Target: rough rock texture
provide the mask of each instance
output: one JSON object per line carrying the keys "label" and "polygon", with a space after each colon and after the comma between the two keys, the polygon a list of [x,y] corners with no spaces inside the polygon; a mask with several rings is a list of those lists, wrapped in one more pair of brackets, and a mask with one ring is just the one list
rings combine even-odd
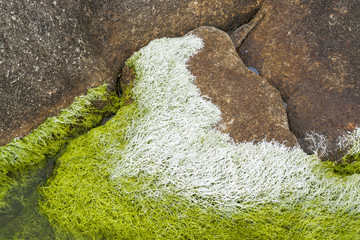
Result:
{"label": "rough rock texture", "polygon": [[244,40],[255,27],[261,22],[265,15],[266,11],[263,10],[266,8],[261,8],[251,20],[247,23],[242,25],[236,29],[232,31],[229,31],[228,33],[236,49],[237,49],[240,47]]}
{"label": "rough rock texture", "polygon": [[266,12],[264,19],[246,39],[240,48],[239,53],[246,65],[256,67],[265,78],[280,91],[281,95],[288,105],[288,115],[290,128],[297,137],[303,148],[310,153],[312,144],[305,140],[307,133],[313,131],[328,137],[327,153],[332,153],[328,157],[337,160],[340,156],[336,153],[338,136],[344,131],[352,131],[360,122],[360,47],[359,43],[360,31],[359,25],[360,13],[360,5],[358,1],[339,0],[319,1],[304,0],[298,1],[287,0],[281,1],[269,0],[264,2],[261,10]]}
{"label": "rough rock texture", "polygon": [[263,78],[255,74],[247,68],[237,54],[234,46],[229,36],[224,32],[212,27],[202,27],[190,32],[203,39],[205,46],[200,52],[191,58],[188,64],[192,73],[196,78],[196,83],[202,94],[210,97],[212,102],[218,106],[222,112],[222,131],[228,133],[236,142],[251,141],[259,141],[264,139],[285,142],[288,146],[293,146],[297,144],[296,138],[289,130],[287,118],[282,99],[278,91],[273,87]]}
{"label": "rough rock texture", "polygon": [[[278,91],[273,87],[263,78],[257,75],[247,68],[239,57],[229,35],[222,31],[213,27],[199,27],[188,34],[193,34],[203,39],[205,45],[201,51],[191,58],[188,63],[189,69],[196,78],[195,83],[200,90],[202,95],[210,98],[211,102],[217,105],[221,109],[223,119],[219,128],[222,132],[227,133],[237,142],[252,141],[260,141],[264,139],[283,142],[289,146],[294,146],[298,143],[295,137],[289,130],[286,114],[282,100]],[[120,84],[123,89],[132,84],[134,78],[132,69],[126,66],[123,69]]]}
{"label": "rough rock texture", "polygon": [[246,0],[242,1],[228,0],[205,1],[189,0],[174,1],[170,0],[156,1],[143,0],[109,1],[47,1],[4,0],[0,2],[0,145],[5,144],[15,137],[22,137],[36,127],[48,117],[57,114],[60,109],[68,106],[73,100],[75,96],[86,93],[88,88],[97,86],[105,82],[116,88],[116,78],[124,62],[132,52],[147,44],[152,39],[165,36],[174,36],[181,35],[201,25],[213,25],[226,30],[233,28],[247,21],[259,7],[262,0]]}

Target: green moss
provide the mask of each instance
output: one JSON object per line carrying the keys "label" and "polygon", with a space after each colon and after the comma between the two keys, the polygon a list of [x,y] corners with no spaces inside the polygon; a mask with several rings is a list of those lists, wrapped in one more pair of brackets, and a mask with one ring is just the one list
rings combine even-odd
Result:
{"label": "green moss", "polygon": [[324,166],[325,165],[333,170],[336,174],[340,174],[341,175],[346,176],[354,174],[360,174],[360,156],[358,155],[356,156],[347,156],[345,157],[343,162],[339,164],[335,162],[329,162],[331,161],[324,162]]}
{"label": "green moss", "polygon": [[[170,146],[159,144],[155,150],[150,143],[160,139],[167,143],[169,138],[161,139],[162,135],[150,135],[159,132],[164,125],[157,126],[158,121],[151,125],[141,125],[141,121],[148,123],[156,118],[157,111],[152,115],[146,115],[146,104],[151,102],[153,109],[159,109],[164,105],[166,114],[171,109],[166,107],[171,100],[186,96],[180,104],[195,103],[187,94],[189,88],[176,84],[159,89],[165,85],[160,79],[170,80],[174,84],[174,76],[184,75],[181,71],[172,72],[174,58],[170,58],[171,64],[154,62],[154,54],[159,51],[161,56],[171,51],[158,46],[154,51],[148,51],[148,56],[141,65],[137,60],[142,56],[139,52],[126,63],[135,69],[136,79],[140,81],[143,77],[151,81],[136,90],[143,82],[136,82],[134,89],[125,90],[121,100],[121,107],[115,116],[104,125],[93,129],[71,141],[56,162],[54,174],[40,191],[42,197],[39,207],[54,228],[57,239],[340,239],[356,239],[360,234],[359,203],[352,201],[357,199],[359,176],[340,176],[314,156],[308,156],[298,149],[289,150],[282,146],[267,144],[254,145],[249,143],[233,145],[225,141],[215,141],[223,136],[212,132],[216,145],[218,151],[208,151],[213,155],[220,155],[216,163],[209,168],[203,165],[195,165],[197,161],[206,161],[193,152],[188,152],[186,156],[182,155],[182,150],[165,149],[166,155],[161,159],[157,159],[158,155],[146,155],[146,151],[162,151],[161,147]],[[221,197],[208,190],[218,182],[202,183],[203,178],[217,176],[221,176],[219,182],[234,178],[234,185],[238,186],[237,178],[250,179],[249,186],[244,184],[235,190],[248,188],[244,195],[250,193],[250,201],[244,203],[239,200],[242,196],[236,195],[235,204],[224,206]],[[162,160],[174,160],[178,168],[192,171],[191,167],[202,166],[200,178],[194,180],[200,182],[195,190],[177,185],[180,173],[173,171],[175,177],[160,184],[164,173],[155,168],[164,166],[164,171],[168,171],[170,163]],[[201,144],[200,155],[208,154],[207,149],[213,146],[208,142],[210,133],[201,138],[201,142],[193,141],[184,147],[192,150]],[[223,150],[228,146],[231,150],[233,161],[227,161]],[[184,128],[180,128],[185,121],[179,117],[179,121],[171,124],[184,132],[189,125]],[[171,145],[174,149],[183,142],[179,133],[180,140]],[[189,79],[185,75],[177,79],[181,84]],[[172,112],[162,119],[166,124],[172,116]],[[175,49],[175,59],[185,51]],[[181,159],[171,158],[172,152],[181,155]],[[229,163],[235,166],[241,172],[233,172]],[[151,168],[142,168],[141,163],[149,164]],[[161,73],[147,76],[146,66],[149,72]],[[161,93],[166,91],[170,93],[165,99]],[[192,132],[185,132],[185,142]],[[175,95],[172,91],[178,88],[182,90]],[[188,184],[185,179],[180,179],[180,183]],[[263,195],[275,195],[271,199]],[[133,168],[132,162],[140,163]],[[271,190],[262,193],[262,188]],[[129,154],[129,158],[124,157],[125,153]],[[127,175],[129,169],[134,172]],[[150,127],[153,132],[146,132]],[[218,170],[207,175],[211,170]],[[153,99],[160,101],[154,104]],[[252,195],[256,190],[260,193]],[[188,113],[182,111],[180,115]],[[132,159],[131,154],[137,156]],[[126,168],[128,163],[131,168]],[[145,96],[145,100],[139,101]]]}
{"label": "green moss", "polygon": [[[123,133],[132,119],[137,117],[136,108],[136,104],[134,103],[122,107],[115,116],[104,125],[91,130],[87,133],[75,139],[67,146],[66,151],[57,161],[54,177],[49,180],[47,185],[41,188],[41,192],[43,199],[40,203],[40,209],[48,218],[50,222],[55,228],[59,239],[70,236],[80,239],[87,237],[95,239],[100,239],[104,236],[111,237],[119,236],[119,228],[124,227],[119,223],[131,220],[126,212],[133,208],[131,199],[120,198],[118,192],[110,180],[110,171],[114,166],[111,160],[119,156],[111,149],[121,149],[126,143]],[[125,94],[121,101],[123,103],[127,101]]]}
{"label": "green moss", "polygon": [[115,167],[117,161],[121,161],[122,156],[118,153],[127,145],[127,139],[123,139],[128,126],[141,117],[134,102],[126,106],[132,96],[130,87],[124,93],[121,99],[122,106],[116,115],[104,125],[93,129],[87,133],[71,141],[64,152],[57,161],[54,175],[40,191],[42,196],[40,208],[55,229],[57,239],[234,239],[335,239],[340,237],[344,239],[355,239],[360,233],[360,216],[352,214],[350,210],[339,212],[328,211],[321,207],[321,201],[314,203],[300,203],[296,205],[268,204],[256,207],[250,206],[234,213],[224,212],[215,207],[203,206],[190,201],[175,194],[162,196],[158,198],[148,197],[138,190],[145,185],[151,190],[154,179],[150,179],[141,174],[131,178],[124,177],[118,182],[111,181],[111,173]]}
{"label": "green moss", "polygon": [[36,129],[27,136],[21,139],[15,139],[7,145],[0,147],[0,212],[9,212],[10,204],[16,196],[10,196],[9,192],[14,188],[23,188],[27,183],[34,171],[36,171],[44,167],[48,159],[55,156],[66,143],[71,139],[85,132],[99,124],[104,115],[116,112],[119,106],[119,99],[115,93],[109,93],[105,84],[97,88],[89,90],[86,96],[81,96],[75,99],[72,105],[67,109],[62,110],[58,116],[49,118]]}

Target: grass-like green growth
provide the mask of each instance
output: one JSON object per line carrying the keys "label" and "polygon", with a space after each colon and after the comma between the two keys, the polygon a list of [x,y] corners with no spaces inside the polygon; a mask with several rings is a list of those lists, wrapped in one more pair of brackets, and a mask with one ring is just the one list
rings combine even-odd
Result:
{"label": "grass-like green growth", "polygon": [[132,200],[121,196],[110,179],[110,173],[114,166],[114,161],[111,160],[122,157],[113,155],[111,149],[121,149],[126,143],[124,136],[124,132],[133,119],[138,117],[136,103],[124,104],[129,102],[131,95],[129,90],[123,93],[121,100],[121,107],[115,116],[104,125],[95,128],[70,142],[65,151],[57,160],[54,176],[48,180],[48,184],[40,189],[43,199],[40,203],[40,209],[48,218],[50,222],[54,227],[58,238],[63,239],[70,237],[77,239],[101,239],[105,237],[110,239],[122,236],[132,236],[129,231],[132,227],[132,216],[128,213],[134,210],[135,205]]}
{"label": "grass-like green growth", "polygon": [[326,162],[326,163],[329,167],[333,168],[336,173],[343,175],[345,175],[360,174],[360,127],[358,127],[352,132],[350,132],[346,134],[342,137],[339,145],[343,148],[344,148],[346,152],[345,156],[341,159],[341,163],[330,162]]}
{"label": "grass-like green growth", "polygon": [[324,162],[324,164],[328,165],[331,169],[332,168],[335,173],[346,176],[347,175],[360,174],[360,156],[359,154],[355,156],[349,155],[344,156],[343,161],[342,163],[338,163],[329,161]]}
{"label": "grass-like green growth", "polygon": [[[154,41],[134,55],[126,64],[135,69],[136,78],[134,86],[122,95],[121,107],[115,116],[104,125],[93,129],[70,142],[57,160],[54,174],[40,190],[41,195],[40,208],[54,227],[58,239],[253,239],[357,239],[360,234],[360,176],[356,173],[349,175],[338,174],[333,167],[321,162],[317,156],[308,156],[299,148],[290,149],[275,143],[248,143],[234,144],[229,137],[218,132],[214,127],[219,120],[220,111],[214,105],[202,98],[193,83],[194,79],[186,69],[186,60],[202,46],[201,39],[191,36],[175,39],[163,39]],[[355,155],[360,152],[354,149]]]}
{"label": "grass-like green growth", "polygon": [[69,108],[62,110],[58,116],[48,118],[46,121],[24,138],[20,139],[15,139],[6,145],[0,147],[0,212],[6,212],[10,210],[10,206],[14,199],[21,200],[21,194],[18,189],[25,189],[27,184],[30,182],[40,169],[44,168],[49,159],[56,156],[59,152],[70,140],[96,126],[98,126],[104,115],[108,114],[115,113],[119,107],[119,99],[117,95],[108,91],[106,84],[89,90],[86,96],[77,97]]}
{"label": "grass-like green growth", "polygon": [[27,184],[26,188],[20,189],[18,188],[16,193],[12,192],[10,194],[17,194],[17,196],[21,196],[21,202],[17,202],[16,204],[12,204],[11,212],[10,210],[5,214],[0,214],[0,239],[5,240],[20,240],[29,239],[50,240],[54,239],[54,232],[52,228],[47,220],[45,216],[41,215],[38,211],[37,207],[38,205],[39,195],[37,191],[37,186],[39,183],[42,184],[44,180],[42,174],[36,175],[34,174]]}

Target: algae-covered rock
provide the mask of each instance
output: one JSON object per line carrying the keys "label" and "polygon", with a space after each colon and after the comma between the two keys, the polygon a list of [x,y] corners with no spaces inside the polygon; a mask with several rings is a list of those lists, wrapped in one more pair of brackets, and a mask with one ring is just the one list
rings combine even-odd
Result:
{"label": "algae-covered rock", "polygon": [[[221,112],[221,116],[222,120],[219,124],[219,130],[230,135],[235,142],[261,141],[265,139],[268,141],[276,141],[284,143],[288,146],[295,146],[298,144],[296,138],[289,130],[286,113],[281,97],[278,91],[274,88],[263,78],[251,72],[237,55],[236,50],[228,35],[224,32],[213,27],[200,27],[188,33],[193,34],[201,38],[204,42],[204,46],[199,53],[192,57],[188,63],[188,67],[196,79],[195,83],[203,96],[207,96],[211,102],[218,106]],[[120,82],[121,87],[125,88],[133,83],[134,79],[134,71],[126,65],[122,71]]]}
{"label": "algae-covered rock", "polygon": [[[39,207],[54,227],[58,239],[74,238],[79,239],[275,239],[315,239],[354,238],[360,234],[360,178],[358,174],[343,175],[336,173],[332,167],[321,162],[317,156],[309,156],[300,149],[268,142],[235,144],[229,136],[222,133],[215,128],[221,119],[221,110],[202,95],[194,83],[195,79],[186,66],[191,56],[198,53],[205,43],[195,35],[187,35],[181,38],[166,38],[155,40],[132,56],[126,63],[136,72],[132,88],[124,89],[120,109],[114,117],[106,123],[73,140],[57,160],[54,174],[40,190],[42,197]],[[352,146],[359,146],[358,138],[354,138],[357,145],[352,142]]]}
{"label": "algae-covered rock", "polygon": [[166,36],[179,36],[199,26],[206,25],[212,25],[228,30],[247,21],[259,7],[262,0],[248,0],[244,1],[224,0],[201,1],[195,0],[111,0],[81,1],[69,0],[55,1],[41,0],[35,1],[11,0],[2,0],[0,4],[0,139],[0,145],[6,144],[16,137],[23,137],[42,123],[47,118],[58,114],[61,109],[69,106],[75,97],[85,93],[89,88],[99,86],[105,82],[115,89],[117,76],[126,59],[135,51],[153,39]]}
{"label": "algae-covered rock", "polygon": [[4,146],[0,146],[0,212],[6,212],[12,207],[8,205],[16,198],[20,196],[9,196],[12,190],[11,194],[15,194],[17,188],[24,188],[35,179],[32,179],[37,175],[33,173],[45,167],[48,160],[56,156],[65,144],[77,136],[98,125],[104,116],[116,112],[119,106],[119,99],[115,92],[110,92],[105,84],[97,88],[89,90],[88,95],[78,97],[69,108],[62,110],[58,116],[49,118],[30,134],[22,139],[16,139]]}

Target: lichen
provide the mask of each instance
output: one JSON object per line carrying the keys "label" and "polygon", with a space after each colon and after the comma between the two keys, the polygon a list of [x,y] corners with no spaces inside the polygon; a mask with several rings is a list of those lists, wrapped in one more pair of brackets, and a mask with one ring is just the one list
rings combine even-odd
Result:
{"label": "lichen", "polygon": [[[127,90],[122,97],[122,106],[114,117],[106,123],[71,141],[57,160],[54,174],[40,190],[41,196],[40,209],[54,227],[58,239],[72,238],[77,239],[337,239],[356,239],[360,233],[360,178],[359,174],[345,175],[338,174],[315,155],[309,157],[300,148],[288,148],[277,143],[233,143],[230,137],[219,132],[215,127],[220,119],[220,110],[209,101],[203,98],[194,84],[194,78],[186,68],[186,61],[202,47],[201,39],[188,35],[182,38],[155,40],[135,54],[126,64],[134,68],[136,78],[133,88]],[[131,104],[125,105],[130,94],[132,99]]]}
{"label": "lichen", "polygon": [[20,139],[15,139],[6,145],[0,147],[0,212],[6,212],[10,210],[14,198],[21,199],[21,196],[15,196],[16,188],[24,189],[36,172],[44,167],[48,159],[56,156],[59,152],[70,140],[94,127],[99,124],[104,115],[116,112],[119,107],[119,99],[115,93],[110,93],[107,89],[107,85],[103,85],[97,88],[90,89],[85,96],[77,97],[69,108],[62,110],[58,116],[48,118],[46,121],[24,138]]}

